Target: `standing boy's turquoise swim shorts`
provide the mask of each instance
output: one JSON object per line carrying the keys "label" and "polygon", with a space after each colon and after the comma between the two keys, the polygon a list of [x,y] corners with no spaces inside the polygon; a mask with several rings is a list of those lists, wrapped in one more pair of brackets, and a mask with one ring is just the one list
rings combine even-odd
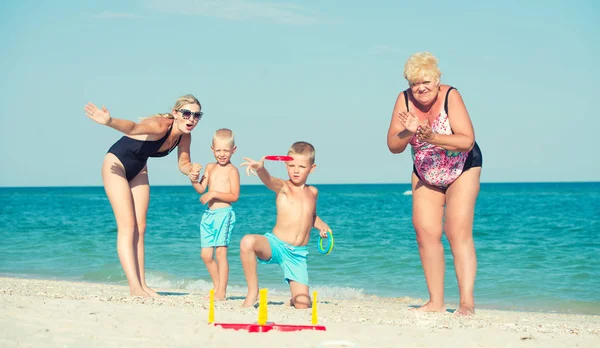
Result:
{"label": "standing boy's turquoise swim shorts", "polygon": [[293,246],[282,241],[271,233],[266,233],[265,236],[269,242],[272,253],[271,259],[265,260],[258,258],[258,262],[262,264],[278,264],[284,273],[284,280],[289,283],[290,280],[307,285],[309,281],[308,276],[307,257],[309,252],[307,246]]}
{"label": "standing boy's turquoise swim shorts", "polygon": [[231,206],[213,210],[206,210],[202,217],[200,227],[201,247],[203,248],[224,246],[228,246],[230,242],[232,232],[235,226],[236,220],[235,214]]}

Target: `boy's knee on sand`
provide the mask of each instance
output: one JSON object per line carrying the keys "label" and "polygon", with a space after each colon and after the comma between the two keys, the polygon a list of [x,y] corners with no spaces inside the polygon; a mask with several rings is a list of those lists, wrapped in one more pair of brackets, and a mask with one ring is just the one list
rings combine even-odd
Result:
{"label": "boy's knee on sand", "polygon": [[310,296],[309,296],[305,294],[301,294],[299,295],[295,295],[297,296],[291,298],[289,304],[297,309],[306,309],[310,308],[312,304]]}

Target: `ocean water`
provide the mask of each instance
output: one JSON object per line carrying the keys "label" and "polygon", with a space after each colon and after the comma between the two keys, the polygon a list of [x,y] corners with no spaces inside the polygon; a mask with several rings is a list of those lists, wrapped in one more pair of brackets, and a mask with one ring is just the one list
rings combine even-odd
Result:
{"label": "ocean water", "polygon": [[[600,183],[549,183],[489,184],[483,183],[477,203],[474,228],[478,265],[475,293],[477,307],[515,310],[600,314]],[[318,214],[334,229],[335,247],[330,255],[317,253],[315,229],[309,245],[309,271],[312,290],[318,291],[320,298],[363,299],[378,297],[427,299],[427,291],[411,221],[411,203],[410,186],[405,184],[376,185],[319,185]],[[116,227],[110,206],[102,187],[55,187],[51,188],[0,188],[0,275],[7,276],[127,284],[116,254]],[[146,267],[149,286],[193,290],[207,290],[211,288],[210,278],[199,256],[199,223],[204,207],[191,187],[152,186],[146,240]],[[262,186],[242,186],[240,200],[235,205],[237,224],[229,250],[230,270],[230,292],[245,292],[245,282],[239,258],[239,242],[244,234],[270,232],[275,221],[274,193]],[[274,294],[287,294],[289,290],[277,265],[259,265],[260,284]],[[446,303],[458,302],[458,291],[450,249],[444,236],[443,241],[446,252]]]}

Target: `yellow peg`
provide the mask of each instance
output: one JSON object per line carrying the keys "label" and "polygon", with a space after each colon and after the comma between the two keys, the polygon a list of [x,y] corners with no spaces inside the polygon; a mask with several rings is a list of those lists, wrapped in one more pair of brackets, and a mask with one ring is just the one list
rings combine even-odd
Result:
{"label": "yellow peg", "polygon": [[209,304],[208,323],[210,324],[214,323],[214,299],[214,289],[211,289],[209,294]]}
{"label": "yellow peg", "polygon": [[311,321],[312,325],[317,325],[318,323],[318,314],[317,295],[317,291],[313,292],[312,311],[312,319]]}
{"label": "yellow peg", "polygon": [[259,300],[258,319],[258,323],[261,327],[262,326],[266,325],[268,317],[267,308],[267,290],[266,288],[264,289],[260,289],[259,292]]}

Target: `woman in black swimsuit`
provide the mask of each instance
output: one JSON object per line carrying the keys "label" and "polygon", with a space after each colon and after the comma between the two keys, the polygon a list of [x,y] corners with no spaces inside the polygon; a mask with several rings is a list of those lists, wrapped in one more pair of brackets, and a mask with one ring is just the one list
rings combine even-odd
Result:
{"label": "woman in black swimsuit", "polygon": [[136,296],[159,296],[146,285],[144,266],[144,238],[149,198],[149,184],[146,162],[149,157],[164,157],[177,147],[178,151],[178,165],[181,172],[197,180],[198,172],[191,173],[192,165],[190,157],[191,132],[202,117],[200,102],[193,95],[185,95],[177,100],[171,113],[158,115],[145,119],[139,123],[127,120],[112,118],[105,107],[100,108],[89,102],[85,107],[85,114],[97,123],[108,126],[126,134],[110,148],[104,159],[102,167],[102,176],[105,190],[114,212],[118,228],[117,249],[120,261],[128,281],[131,295]]}

